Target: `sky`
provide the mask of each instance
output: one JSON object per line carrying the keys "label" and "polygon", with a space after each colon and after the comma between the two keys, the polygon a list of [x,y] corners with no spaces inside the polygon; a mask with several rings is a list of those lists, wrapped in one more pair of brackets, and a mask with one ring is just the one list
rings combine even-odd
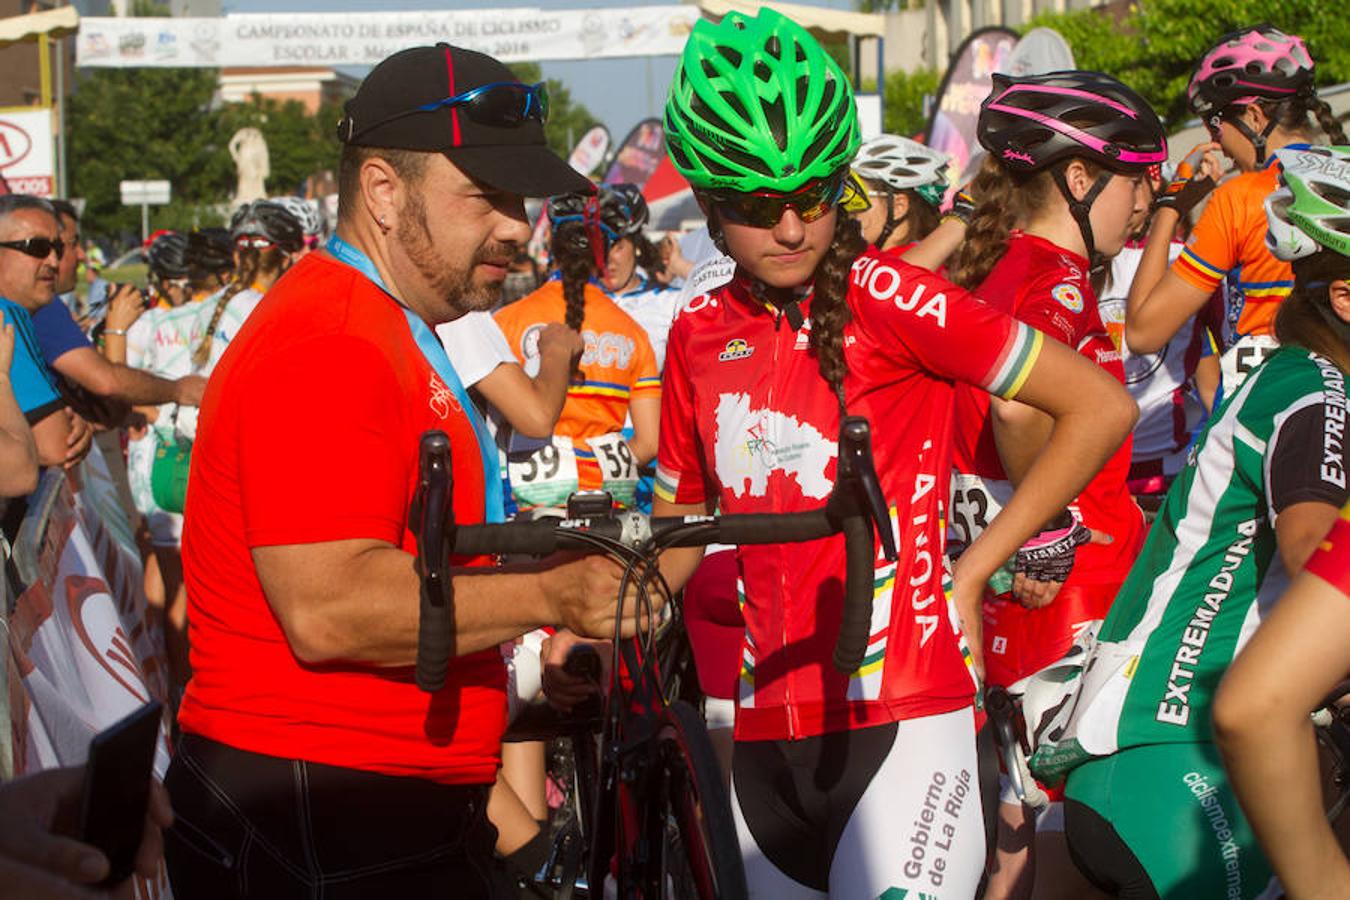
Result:
{"label": "sky", "polygon": [[[569,88],[574,100],[583,104],[608,127],[614,141],[620,141],[640,119],[660,114],[677,57],[663,57],[541,62],[544,77],[557,79]],[[551,9],[569,9],[667,5],[680,0],[533,0],[519,3],[488,0],[224,0],[225,13],[346,12],[390,12],[391,6],[406,10],[428,10],[500,8],[511,6]],[[853,0],[792,0],[800,4],[850,10],[855,8]],[[616,85],[629,86],[624,90],[615,90]]]}

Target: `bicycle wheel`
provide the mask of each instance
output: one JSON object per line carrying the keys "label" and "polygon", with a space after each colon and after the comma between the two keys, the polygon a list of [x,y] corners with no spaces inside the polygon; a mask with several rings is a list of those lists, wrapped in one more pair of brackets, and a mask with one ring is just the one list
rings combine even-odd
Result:
{"label": "bicycle wheel", "polygon": [[678,701],[667,708],[655,740],[654,755],[656,763],[650,785],[653,791],[646,819],[649,845],[654,851],[650,860],[652,896],[666,898],[698,898],[702,900],[741,900],[748,895],[730,804],[719,766],[701,718],[690,705]]}

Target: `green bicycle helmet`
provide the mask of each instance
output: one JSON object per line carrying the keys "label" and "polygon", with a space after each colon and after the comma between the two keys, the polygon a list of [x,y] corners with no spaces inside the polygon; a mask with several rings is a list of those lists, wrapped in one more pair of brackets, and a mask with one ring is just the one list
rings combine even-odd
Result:
{"label": "green bicycle helmet", "polygon": [[1267,197],[1266,206],[1268,227],[1267,244],[1277,258],[1291,261],[1312,255],[1324,249],[1350,257],[1350,146],[1321,146],[1300,149],[1284,148],[1275,152],[1281,166],[1281,187]]}
{"label": "green bicycle helmet", "polygon": [[803,26],[767,7],[753,17],[731,11],[718,24],[704,19],[695,24],[674,75],[665,110],[665,129],[669,154],[675,166],[695,190],[747,192],[763,191],[792,192],[810,181],[835,174],[852,160],[861,141],[852,89],[845,73]]}

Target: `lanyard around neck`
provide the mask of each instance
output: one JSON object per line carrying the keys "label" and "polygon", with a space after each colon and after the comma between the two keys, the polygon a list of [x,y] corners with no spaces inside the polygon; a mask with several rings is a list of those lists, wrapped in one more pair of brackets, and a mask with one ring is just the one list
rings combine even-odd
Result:
{"label": "lanyard around neck", "polygon": [[483,471],[484,483],[485,521],[499,522],[504,520],[503,492],[496,447],[482,419],[462,383],[441,342],[426,322],[390,293],[369,256],[335,234],[326,243],[326,249],[334,258],[358,271],[395,301],[404,314],[415,342],[427,362],[453,394],[468,420],[477,440]]}

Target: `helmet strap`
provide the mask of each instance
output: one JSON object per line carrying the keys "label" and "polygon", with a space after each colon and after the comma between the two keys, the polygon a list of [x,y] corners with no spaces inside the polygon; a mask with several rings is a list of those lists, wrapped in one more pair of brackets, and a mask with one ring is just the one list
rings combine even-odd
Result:
{"label": "helmet strap", "polygon": [[897,220],[894,216],[894,195],[890,185],[885,185],[884,189],[886,208],[886,220],[874,245],[879,249],[883,248],[890,236],[904,219]]}
{"label": "helmet strap", "polygon": [[1263,130],[1259,133],[1252,129],[1241,116],[1235,116],[1227,120],[1248,139],[1254,149],[1256,166],[1260,167],[1265,164],[1267,156],[1267,140],[1277,126],[1277,115],[1269,115],[1267,119],[1267,123]]}
{"label": "helmet strap", "polygon": [[1085,254],[1091,266],[1095,265],[1097,254],[1090,219],[1090,212],[1092,205],[1113,177],[1113,173],[1108,170],[1103,171],[1092,186],[1081,200],[1075,198],[1067,183],[1064,172],[1068,165],[1054,167],[1051,171],[1052,177],[1068,205],[1069,209],[1079,228],[1085,247]]}

